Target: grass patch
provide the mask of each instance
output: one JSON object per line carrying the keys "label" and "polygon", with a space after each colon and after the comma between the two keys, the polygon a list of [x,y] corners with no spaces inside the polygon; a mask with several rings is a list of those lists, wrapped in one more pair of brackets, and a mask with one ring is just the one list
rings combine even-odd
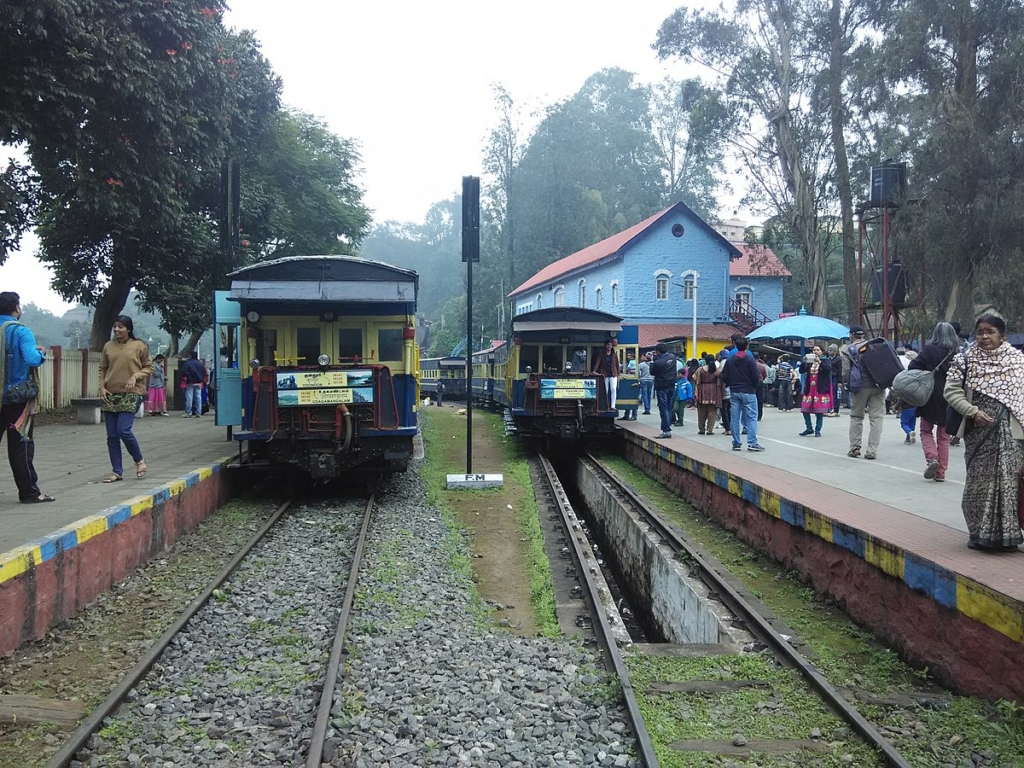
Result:
{"label": "grass patch", "polygon": [[[524,545],[524,570],[529,581],[530,601],[535,623],[540,634],[551,638],[561,634],[555,613],[555,599],[537,505],[529,472],[528,456],[520,443],[505,438],[502,418],[496,414],[478,411],[489,442],[501,448],[505,488],[458,491],[460,500],[503,496],[516,500],[512,505],[518,531]],[[465,441],[451,440],[452,433],[465,433],[464,419],[451,409],[439,409],[420,420],[428,461],[422,465],[422,475],[427,491],[427,499],[441,514],[458,547],[453,554],[452,565],[471,579],[472,570],[467,548],[463,544],[468,537],[452,504],[453,492],[448,491],[446,485],[447,467],[457,466],[465,460]]]}
{"label": "grass patch", "polygon": [[[795,575],[740,541],[709,517],[620,457],[605,456],[605,463],[667,518],[718,559],[806,642],[806,654],[833,685],[883,695],[910,691],[935,692],[941,690],[924,671],[914,669],[831,602],[816,595]],[[949,708],[898,707],[858,704],[858,710],[895,743],[903,756],[915,766],[962,765],[969,763],[973,753],[991,753],[990,765],[1024,766],[1024,709],[1009,703],[996,704],[974,697],[952,696]]]}

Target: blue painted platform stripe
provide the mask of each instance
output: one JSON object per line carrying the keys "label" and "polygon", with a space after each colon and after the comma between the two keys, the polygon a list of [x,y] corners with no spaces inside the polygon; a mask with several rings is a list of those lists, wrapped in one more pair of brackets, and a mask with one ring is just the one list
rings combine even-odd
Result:
{"label": "blue painted platform stripe", "polygon": [[796,527],[804,529],[804,510],[802,505],[796,504],[790,500],[780,496],[780,519]]}
{"label": "blue painted platform stripe", "polygon": [[927,595],[945,607],[956,609],[957,605],[956,575],[944,568],[908,552],[905,554],[904,581],[909,587]]}
{"label": "blue painted platform stripe", "polygon": [[863,532],[832,521],[832,539],[833,543],[839,545],[855,554],[862,559],[865,557],[865,544]]}
{"label": "blue painted platform stripe", "polygon": [[742,494],[744,499],[754,505],[759,506],[761,502],[761,486],[751,482],[743,478],[742,483]]}
{"label": "blue painted platform stripe", "polygon": [[230,456],[192,472],[181,478],[154,489],[149,493],[136,497],[128,502],[110,507],[97,514],[88,516],[58,530],[9,551],[0,553],[0,584],[58,556],[62,552],[68,551],[96,536],[125,522],[139,512],[164,503],[187,487],[193,487],[201,480],[223,471],[236,457]]}

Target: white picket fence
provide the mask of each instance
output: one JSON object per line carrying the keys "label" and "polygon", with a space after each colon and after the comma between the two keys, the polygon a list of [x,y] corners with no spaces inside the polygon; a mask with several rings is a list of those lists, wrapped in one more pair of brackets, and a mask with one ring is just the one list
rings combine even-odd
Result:
{"label": "white picket fence", "polygon": [[69,407],[72,399],[84,397],[96,397],[98,392],[100,352],[78,349],[67,349],[55,346],[50,348],[46,356],[46,361],[39,369],[40,391],[38,403],[41,410],[59,409]]}

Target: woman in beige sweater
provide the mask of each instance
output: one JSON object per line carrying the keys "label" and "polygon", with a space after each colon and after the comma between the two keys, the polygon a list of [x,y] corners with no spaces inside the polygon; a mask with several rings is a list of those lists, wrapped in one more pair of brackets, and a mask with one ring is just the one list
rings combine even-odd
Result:
{"label": "woman in beige sweater", "polygon": [[121,315],[116,318],[113,324],[113,339],[104,346],[99,367],[99,396],[103,403],[101,409],[104,413],[107,436],[107,444],[113,473],[102,482],[111,483],[123,480],[123,470],[121,446],[122,441],[136,464],[138,478],[144,478],[148,470],[140,446],[132,431],[135,413],[146,393],[147,383],[153,367],[147,344],[133,336],[133,320],[129,316]]}

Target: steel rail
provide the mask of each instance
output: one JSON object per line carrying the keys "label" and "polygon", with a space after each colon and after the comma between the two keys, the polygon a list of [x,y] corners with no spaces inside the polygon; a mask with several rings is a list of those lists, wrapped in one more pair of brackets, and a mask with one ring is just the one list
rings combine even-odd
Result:
{"label": "steel rail", "polygon": [[342,605],[338,620],[334,642],[327,666],[315,723],[305,765],[309,768],[320,768],[326,736],[330,723],[330,715],[333,703],[333,697],[353,603],[367,535],[376,497],[372,492],[367,504],[354,552]]}
{"label": "steel rail", "polygon": [[637,742],[641,760],[647,768],[658,768],[659,763],[626,668],[616,642],[611,633],[607,616],[599,598],[596,583],[585,563],[580,541],[573,533],[569,515],[572,509],[561,483],[550,462],[545,456],[539,454],[538,458],[553,496],[559,509],[578,575],[584,586],[583,593],[591,613],[595,618],[593,630],[605,655],[606,662],[617,676],[620,682],[626,707]]}
{"label": "steel rail", "polygon": [[912,768],[912,766],[884,736],[846,700],[844,696],[798,651],[730,584],[705,560],[705,553],[693,544],[682,534],[668,525],[635,491],[592,455],[586,453],[584,458],[612,484],[617,491],[625,495],[651,526],[677,551],[682,551],[698,565],[702,578],[718,595],[731,611],[747,623],[748,628],[787,662],[793,665],[826,702],[855,730],[881,753],[889,765],[895,768]]}
{"label": "steel rail", "polygon": [[219,588],[256,545],[284,514],[294,501],[294,497],[284,502],[204,590],[184,610],[178,618],[150,648],[106,698],[79,726],[47,763],[47,768],[65,768],[74,758],[75,754],[85,747],[93,733],[97,731],[105,718],[111,714],[122,702],[128,693],[146,674],[173,639],[208,601],[215,589]]}

